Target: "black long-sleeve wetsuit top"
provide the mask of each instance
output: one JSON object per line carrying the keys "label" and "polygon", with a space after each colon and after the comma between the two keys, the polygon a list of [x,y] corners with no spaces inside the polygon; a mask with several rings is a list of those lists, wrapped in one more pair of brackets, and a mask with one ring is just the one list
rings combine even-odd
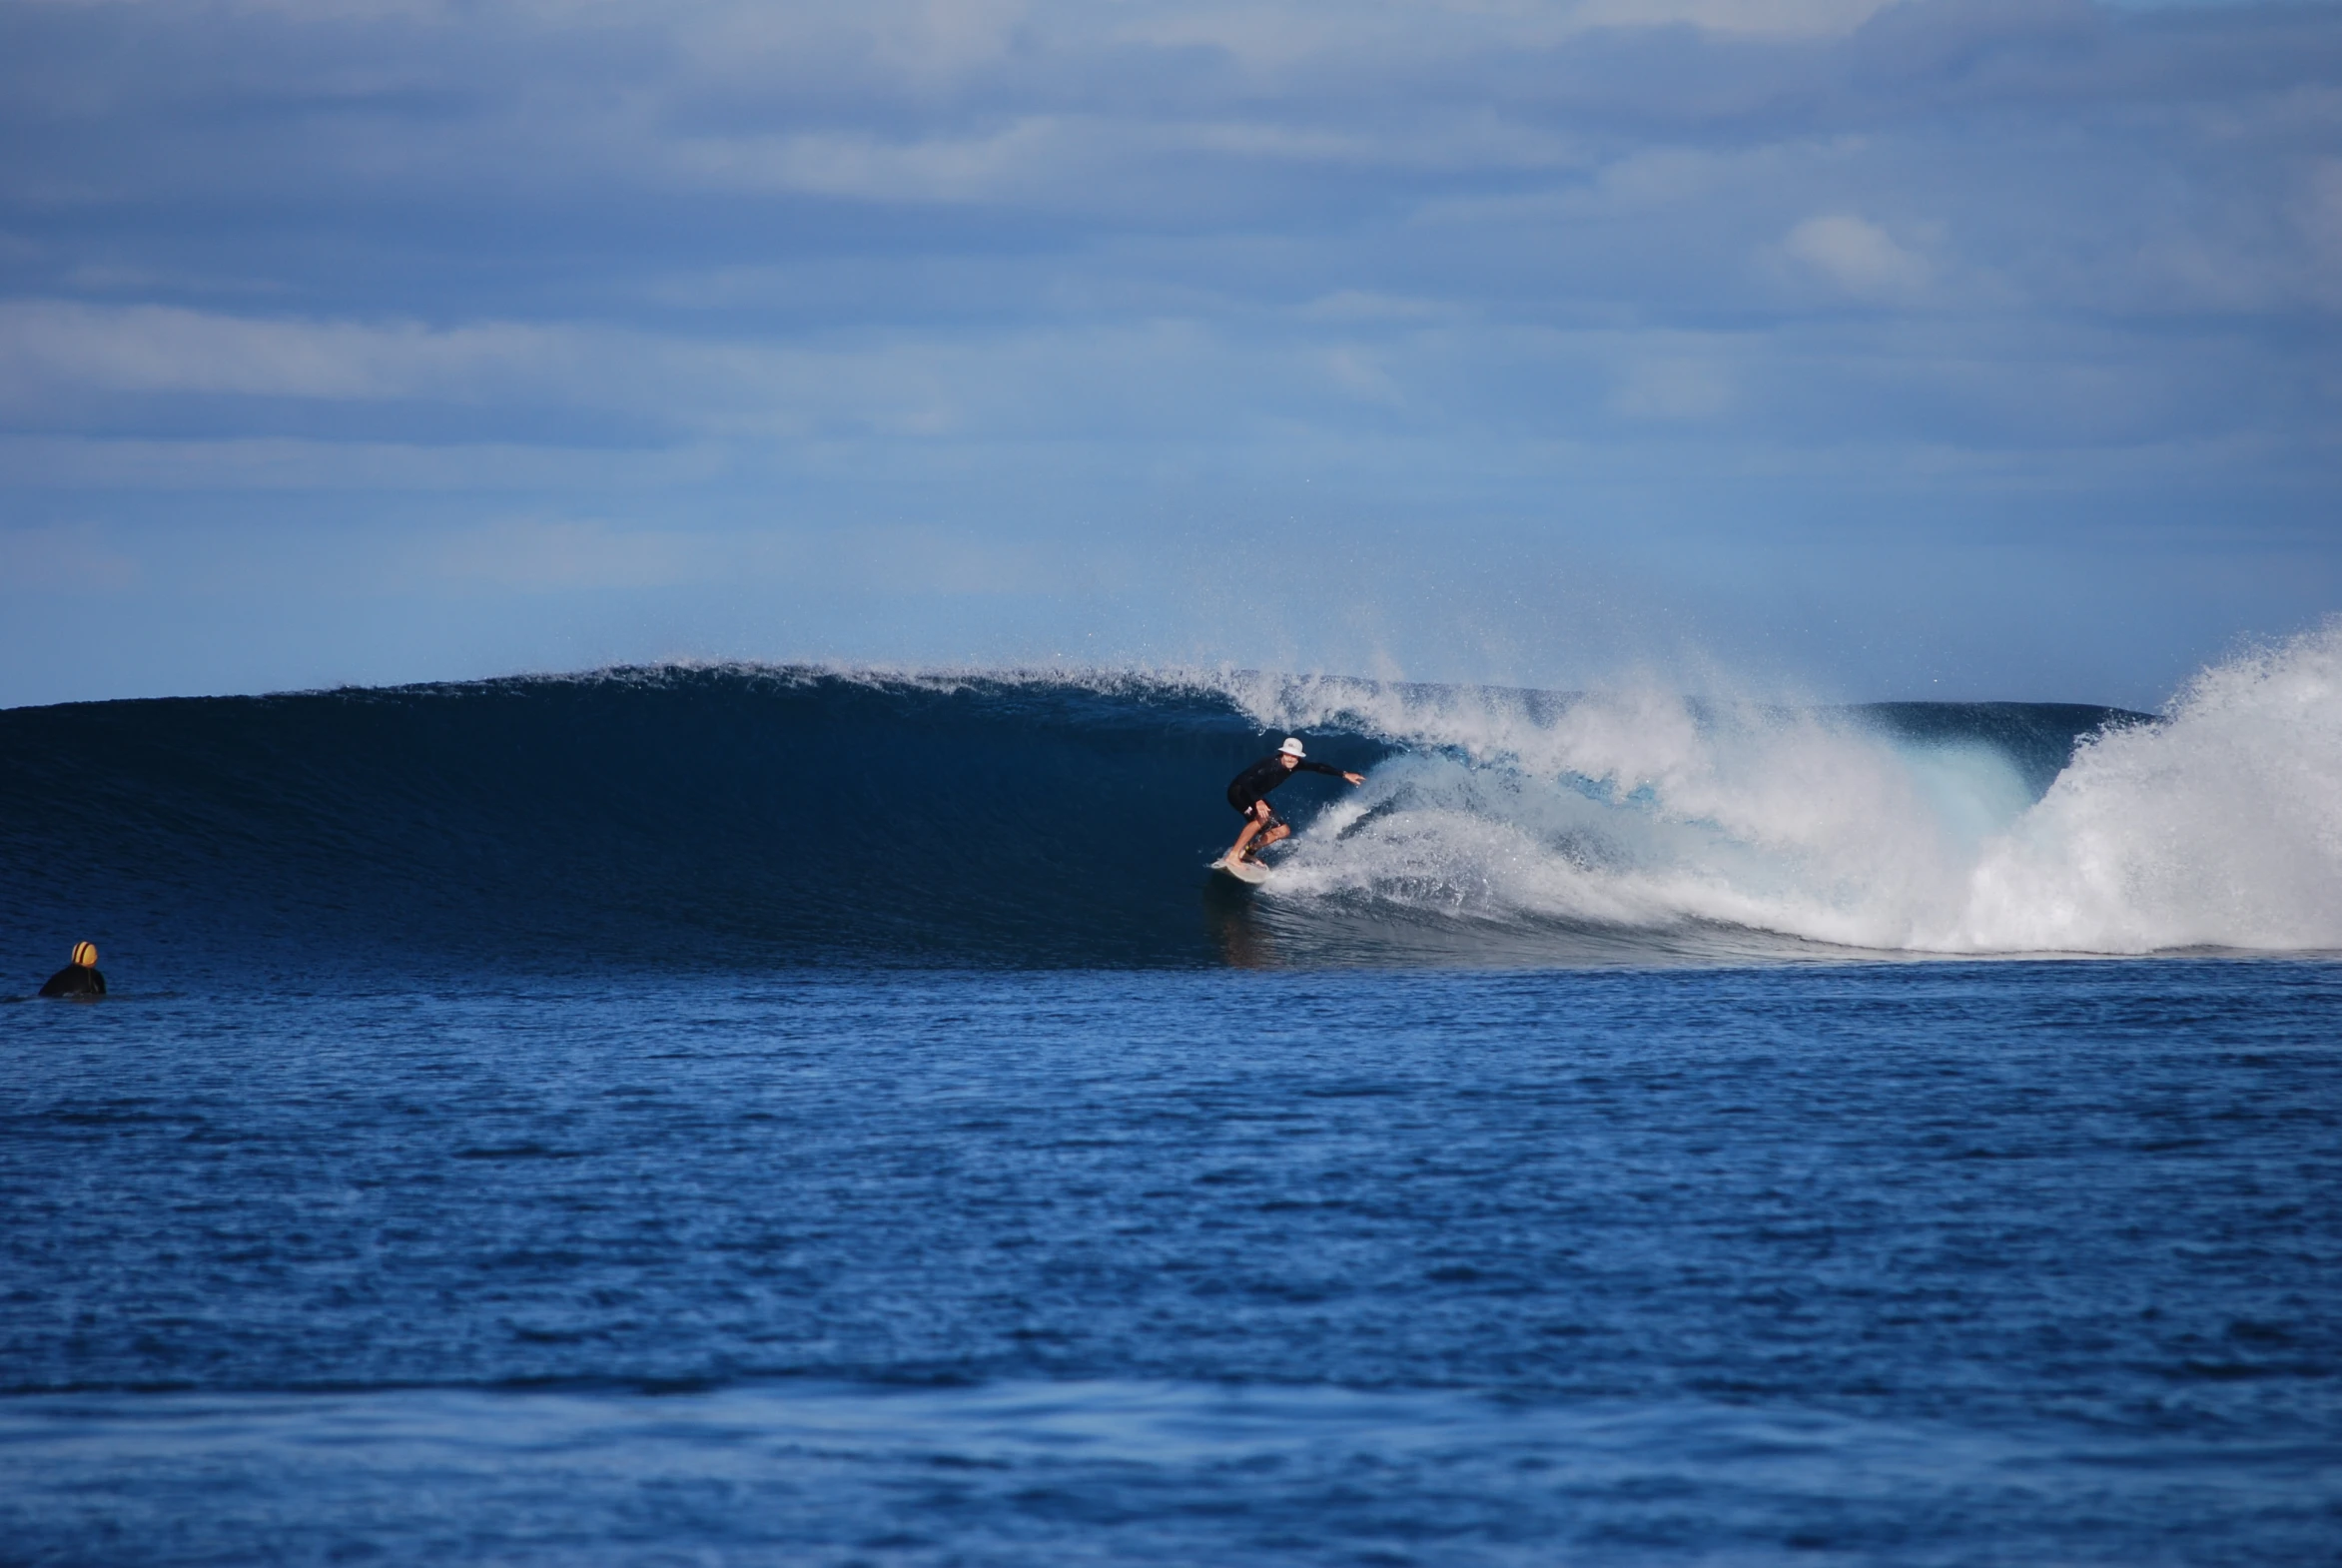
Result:
{"label": "black long-sleeve wetsuit top", "polygon": [[102,996],[107,992],[102,973],[92,967],[71,965],[51,977],[41,988],[39,993],[41,997]]}
{"label": "black long-sleeve wetsuit top", "polygon": [[1250,766],[1235,778],[1227,788],[1226,799],[1238,811],[1249,812],[1253,804],[1263,798],[1297,772],[1311,772],[1339,777],[1343,776],[1342,770],[1320,762],[1304,760],[1289,770],[1282,765],[1282,753],[1275,753]]}

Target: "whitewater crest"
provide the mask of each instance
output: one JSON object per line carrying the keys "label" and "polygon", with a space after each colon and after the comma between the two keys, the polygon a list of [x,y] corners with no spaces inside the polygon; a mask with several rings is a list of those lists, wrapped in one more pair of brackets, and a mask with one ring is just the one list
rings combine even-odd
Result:
{"label": "whitewater crest", "polygon": [[2214,667],[2187,684],[2160,725],[2106,732],[2082,747],[2042,800],[1992,841],[1966,880],[1960,918],[1941,940],[1950,947],[2139,952],[2198,946],[2262,949],[2342,949],[2342,622]]}
{"label": "whitewater crest", "polygon": [[1357,730],[1394,747],[1367,787],[1336,802],[1303,834],[1276,885],[1284,899],[1360,902],[1466,920],[1643,928],[1738,927],[1854,949],[1962,954],[2342,949],[2342,622],[2204,670],[2154,722],[2114,722],[2083,736],[2039,788],[2020,749],[1978,729],[1945,732],[1889,708],[1823,709],[1688,700],[1654,685],[1571,695],[1231,675],[1221,689],[1264,728]]}

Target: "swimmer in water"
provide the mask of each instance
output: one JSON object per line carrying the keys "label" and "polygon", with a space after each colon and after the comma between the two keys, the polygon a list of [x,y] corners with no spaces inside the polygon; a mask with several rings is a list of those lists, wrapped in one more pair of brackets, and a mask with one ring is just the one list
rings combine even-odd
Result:
{"label": "swimmer in water", "polygon": [[40,997],[77,998],[103,997],[106,993],[106,984],[103,976],[97,969],[98,952],[93,943],[83,941],[74,945],[69,966],[53,975],[40,989]]}

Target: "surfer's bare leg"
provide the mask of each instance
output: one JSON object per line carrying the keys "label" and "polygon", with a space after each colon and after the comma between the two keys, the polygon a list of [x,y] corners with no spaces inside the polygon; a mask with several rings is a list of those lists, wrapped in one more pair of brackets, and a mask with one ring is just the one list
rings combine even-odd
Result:
{"label": "surfer's bare leg", "polygon": [[1255,835],[1259,834],[1263,824],[1269,820],[1271,813],[1265,801],[1255,803],[1243,829],[1225,858],[1229,864],[1239,863],[1245,859]]}
{"label": "surfer's bare leg", "polygon": [[1256,858],[1260,851],[1288,837],[1291,831],[1289,825],[1280,822],[1259,835],[1251,847],[1250,855]]}
{"label": "surfer's bare leg", "polygon": [[1255,807],[1255,816],[1240,835],[1235,848],[1230,851],[1230,860],[1236,862],[1256,860],[1265,848],[1288,837],[1291,831],[1289,825],[1276,818],[1263,801]]}

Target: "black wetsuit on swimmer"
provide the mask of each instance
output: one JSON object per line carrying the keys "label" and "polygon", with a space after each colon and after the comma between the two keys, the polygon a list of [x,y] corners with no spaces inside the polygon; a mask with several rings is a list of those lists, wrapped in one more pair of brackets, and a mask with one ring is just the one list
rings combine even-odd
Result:
{"label": "black wetsuit on swimmer", "polygon": [[105,996],[106,988],[102,974],[92,966],[72,965],[51,977],[42,987],[39,993],[41,997]]}
{"label": "black wetsuit on swimmer", "polygon": [[[1251,815],[1255,805],[1295,773],[1310,772],[1344,778],[1343,770],[1316,761],[1300,760],[1290,769],[1283,764],[1283,753],[1274,753],[1252,765],[1234,779],[1227,788],[1226,797],[1232,808],[1242,815]],[[1283,823],[1272,810],[1262,829],[1264,833]]]}

